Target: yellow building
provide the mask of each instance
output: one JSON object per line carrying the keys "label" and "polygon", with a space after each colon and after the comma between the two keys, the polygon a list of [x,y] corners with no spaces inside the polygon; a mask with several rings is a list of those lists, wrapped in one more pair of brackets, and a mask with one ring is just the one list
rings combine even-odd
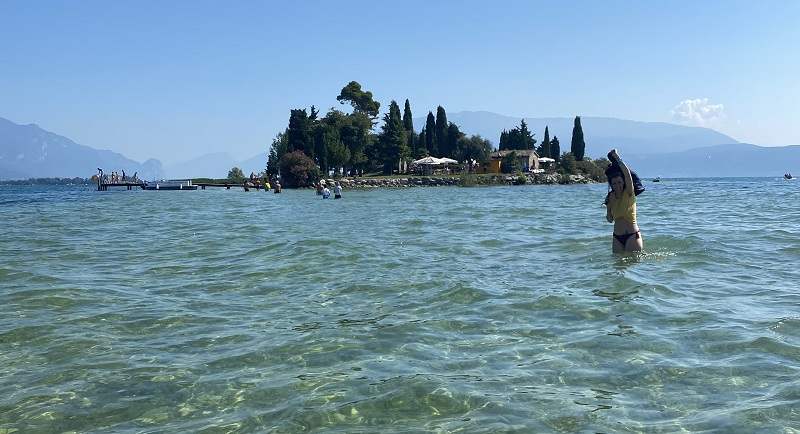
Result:
{"label": "yellow building", "polygon": [[481,165],[478,169],[478,173],[501,173],[501,163],[504,157],[505,157],[513,152],[515,155],[521,169],[524,172],[534,171],[539,169],[539,157],[534,150],[504,150],[500,151],[491,152],[489,161]]}

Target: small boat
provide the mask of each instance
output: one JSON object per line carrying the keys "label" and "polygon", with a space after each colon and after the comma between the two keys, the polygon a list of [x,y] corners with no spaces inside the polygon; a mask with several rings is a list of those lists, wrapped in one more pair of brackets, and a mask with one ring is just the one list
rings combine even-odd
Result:
{"label": "small boat", "polygon": [[794,177],[790,174],[792,173],[788,173],[784,174],[784,179],[789,180],[794,179]]}
{"label": "small boat", "polygon": [[198,189],[196,185],[192,185],[191,180],[160,180],[158,181],[146,181],[144,188],[146,190],[194,190]]}
{"label": "small boat", "polygon": [[652,182],[661,182],[661,178],[659,177],[657,177],[653,179]]}

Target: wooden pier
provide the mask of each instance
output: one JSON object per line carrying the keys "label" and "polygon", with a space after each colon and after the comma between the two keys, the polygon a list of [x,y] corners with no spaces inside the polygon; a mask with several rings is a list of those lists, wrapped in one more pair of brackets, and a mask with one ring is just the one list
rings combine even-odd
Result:
{"label": "wooden pier", "polygon": [[204,183],[195,183],[191,184],[197,186],[204,191],[208,187],[225,188],[229,190],[231,187],[235,187],[242,188],[246,190],[250,189],[254,189],[258,190],[265,189],[265,186],[258,184],[234,183]]}
{"label": "wooden pier", "polygon": [[[225,188],[229,190],[233,187],[236,188],[241,188],[248,192],[251,189],[260,190],[265,189],[265,186],[260,184],[240,183],[221,183],[202,182],[198,183],[191,183],[191,187],[187,188],[185,185],[183,189],[192,190],[199,188],[204,190],[208,187],[217,188]],[[107,191],[111,187],[124,187],[128,190],[139,188],[143,190],[148,189],[146,181],[136,181],[104,182],[98,179],[97,186],[97,191]],[[161,188],[167,190],[178,189],[176,188]],[[148,188],[151,189],[159,189],[157,188]]]}
{"label": "wooden pier", "polygon": [[107,183],[98,181],[97,186],[97,191],[107,191],[109,187],[126,187],[128,191],[135,188],[139,188],[144,189],[146,184],[143,182],[121,182]]}

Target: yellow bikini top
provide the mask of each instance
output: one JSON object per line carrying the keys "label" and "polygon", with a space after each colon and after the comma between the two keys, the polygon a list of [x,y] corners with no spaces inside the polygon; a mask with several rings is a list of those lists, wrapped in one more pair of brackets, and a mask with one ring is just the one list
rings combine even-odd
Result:
{"label": "yellow bikini top", "polygon": [[636,224],[636,200],[634,195],[630,195],[624,192],[621,198],[616,198],[613,192],[609,194],[608,210],[609,209],[614,220],[621,219],[628,220],[631,224]]}

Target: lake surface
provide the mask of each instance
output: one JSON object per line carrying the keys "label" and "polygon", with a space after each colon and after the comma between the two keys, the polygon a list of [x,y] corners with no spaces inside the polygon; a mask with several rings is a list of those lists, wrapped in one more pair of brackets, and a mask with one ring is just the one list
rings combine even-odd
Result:
{"label": "lake surface", "polygon": [[236,190],[95,192],[89,187],[0,187],[0,209],[5,222],[0,249],[0,432],[198,432],[343,433],[480,432],[727,432],[800,433],[800,182],[771,179],[694,179],[646,183],[647,191],[637,200],[646,253],[622,258],[611,254],[611,225],[605,222],[604,185],[453,188],[448,187],[344,192],[344,200],[322,200],[310,190],[270,193]]}

